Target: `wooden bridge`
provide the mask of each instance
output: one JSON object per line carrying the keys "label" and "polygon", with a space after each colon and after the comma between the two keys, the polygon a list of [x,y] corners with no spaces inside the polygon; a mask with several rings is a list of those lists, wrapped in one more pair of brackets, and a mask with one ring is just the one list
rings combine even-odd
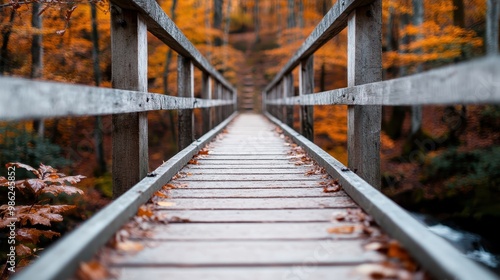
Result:
{"label": "wooden bridge", "polygon": [[[378,247],[386,235],[399,241],[423,270],[436,279],[498,279],[490,271],[469,260],[444,240],[436,236],[377,190],[380,183],[379,156],[381,105],[466,104],[500,104],[500,59],[497,55],[400,79],[381,81],[381,1],[355,0],[338,1],[290,60],[263,92],[262,114],[237,112],[237,91],[200,54],[154,1],[134,0],[112,0],[112,76],[114,89],[111,89],[0,77],[0,119],[7,121],[55,117],[113,114],[113,167],[114,201],[42,254],[38,260],[13,278],[18,279],[71,279],[81,263],[105,253],[112,257],[101,262],[119,274],[118,279],[307,279],[364,279],[357,269],[389,260],[390,256],[368,250],[365,245],[378,239]],[[348,105],[348,166],[343,165],[313,143],[313,105]],[[348,26],[348,87],[314,94],[313,53]],[[152,172],[148,173],[147,142],[147,112],[153,110],[179,110],[179,147],[181,151]],[[178,97],[147,93],[147,30],[178,53]],[[134,254],[125,254],[102,247],[124,226],[130,229],[129,239],[145,248]],[[203,137],[194,139],[193,111],[203,107]],[[203,71],[202,98],[194,98],[193,67]],[[300,106],[301,133],[292,130],[293,106]],[[134,225],[136,215],[149,217],[146,234]],[[299,95],[294,97],[292,71],[299,66]],[[490,30],[492,49],[498,48],[498,30]]]}

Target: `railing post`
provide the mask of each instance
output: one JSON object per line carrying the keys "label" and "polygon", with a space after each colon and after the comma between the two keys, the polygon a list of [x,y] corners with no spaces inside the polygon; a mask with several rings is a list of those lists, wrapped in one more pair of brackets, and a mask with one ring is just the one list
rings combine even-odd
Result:
{"label": "railing post", "polygon": [[[221,123],[223,119],[223,106],[218,106],[216,110],[216,123],[217,125]],[[216,91],[216,99],[218,100],[222,100],[222,85],[219,81],[218,83],[217,81],[215,89]]]}
{"label": "railing post", "polygon": [[[381,33],[381,0],[377,0],[369,5],[358,8],[349,15],[348,22],[348,87],[357,85],[379,81],[382,79],[382,69],[381,58],[382,54]],[[375,188],[380,189],[381,180],[380,173],[380,154],[381,106],[362,106],[350,105],[348,109],[348,165],[351,170],[354,171]]]}
{"label": "railing post", "polygon": [[[178,96],[183,97],[194,98],[194,77],[193,73],[194,69],[191,59],[178,55],[178,78],[177,82],[178,90]],[[195,139],[194,126],[193,109],[184,109],[179,111],[178,122],[178,142],[179,150],[183,149],[190,145]]]}
{"label": "railing post", "polygon": [[[112,54],[112,79],[114,88],[147,92],[147,26],[135,11],[124,10],[117,6],[112,6],[111,12]],[[114,114],[112,119],[113,125],[112,167],[113,183],[113,197],[116,198],[125,192],[147,175],[148,169],[148,128],[147,113]]]}
{"label": "railing post", "polygon": [[[299,95],[310,94],[314,92],[314,70],[313,57],[312,55],[307,58],[301,61],[300,65],[299,78]],[[314,134],[313,106],[301,106],[300,112],[301,130],[302,135],[313,142]]]}
{"label": "railing post", "polygon": [[[294,93],[293,86],[293,75],[290,73],[284,76],[284,81],[283,94],[283,98],[292,97]],[[291,105],[287,105],[283,107],[284,109],[284,122],[287,126],[292,127],[293,127],[293,106]]]}
{"label": "railing post", "polygon": [[[212,93],[211,78],[209,74],[205,72],[203,72],[202,77],[202,98],[205,99],[212,99]],[[203,133],[207,133],[208,131],[212,129],[212,119],[211,108],[203,108],[202,111],[202,117],[203,121],[202,128]]]}

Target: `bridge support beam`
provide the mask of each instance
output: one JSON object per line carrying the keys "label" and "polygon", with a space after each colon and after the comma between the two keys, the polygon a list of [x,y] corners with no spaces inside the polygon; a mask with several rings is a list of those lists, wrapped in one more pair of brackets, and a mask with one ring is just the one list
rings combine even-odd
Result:
{"label": "bridge support beam", "polygon": [[[312,94],[314,91],[314,68],[313,57],[312,55],[301,61],[300,65],[299,78],[299,95]],[[307,139],[313,142],[314,134],[313,106],[301,106],[300,112],[301,132]]]}
{"label": "bridge support beam", "polygon": [[[112,22],[111,26],[112,40],[112,79],[114,88],[147,92],[147,28],[145,23],[136,12],[122,9],[117,6],[112,6],[111,13]],[[116,198],[125,192],[147,175],[148,169],[148,129],[147,112],[133,113],[113,115],[113,146],[112,151],[113,197]]]}
{"label": "bridge support beam", "polygon": [[[379,81],[382,79],[382,65],[381,61],[382,53],[381,30],[382,26],[381,7],[381,0],[377,0],[369,5],[358,8],[349,15],[348,22],[348,87]],[[380,168],[380,141],[381,119],[381,106],[363,106],[349,105],[348,110],[348,166],[367,182],[379,190],[381,183]]]}
{"label": "bridge support beam", "polygon": [[[181,97],[194,98],[194,74],[193,76],[194,68],[191,59],[178,55],[178,78],[177,82],[178,92],[178,96]],[[179,139],[178,140],[179,151],[182,150],[191,144],[195,139],[193,109],[184,109],[179,111],[178,134]]]}

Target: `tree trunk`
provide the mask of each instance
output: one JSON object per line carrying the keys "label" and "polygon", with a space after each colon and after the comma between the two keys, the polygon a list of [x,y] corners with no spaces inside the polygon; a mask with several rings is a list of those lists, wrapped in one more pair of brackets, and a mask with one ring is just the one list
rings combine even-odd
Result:
{"label": "tree trunk", "polygon": [[231,10],[231,4],[232,0],[227,2],[226,11],[225,21],[223,37],[224,57],[223,63],[224,67],[224,71],[222,72],[225,72],[228,66],[229,57],[228,56],[229,33],[231,20],[230,14]]}
{"label": "tree trunk", "polygon": [[[32,19],[31,23],[33,28],[36,30],[36,34],[32,35],[32,39],[31,52],[32,57],[31,78],[34,79],[38,79],[42,77],[43,65],[43,50],[41,30],[42,26],[42,19],[39,14],[41,7],[42,3],[33,2],[32,7]],[[43,119],[37,119],[39,120],[34,120],[33,125],[39,137],[43,137],[45,128]]]}
{"label": "tree trunk", "polygon": [[254,24],[255,40],[255,44],[259,43],[260,41],[260,29],[259,10],[259,0],[255,0],[254,11]]}
{"label": "tree trunk", "polygon": [[499,24],[500,4],[500,0],[487,0],[487,8],[486,31],[486,39],[485,37],[486,45],[486,51],[488,55],[496,55],[499,50]]}
{"label": "tree trunk", "polygon": [[[92,48],[93,59],[94,81],[96,86],[100,86],[102,77],[100,69],[100,59],[99,54],[100,50],[99,45],[99,36],[97,22],[97,11],[95,3],[91,3],[91,16],[92,34],[93,50]],[[101,116],[97,116],[95,119],[94,137],[95,145],[95,152],[97,164],[96,176],[106,173],[107,169],[104,154],[103,141],[102,120]]]}
{"label": "tree trunk", "polygon": [[[290,29],[294,28],[296,27],[295,16],[295,0],[288,0],[287,3],[287,28]],[[287,42],[290,43],[294,41],[295,41],[295,39],[293,35],[289,34],[288,37]]]}
{"label": "tree trunk", "polygon": [[[205,26],[206,30],[210,30],[211,29],[210,16],[211,12],[210,5],[210,0],[206,0],[205,5],[204,17],[205,21]],[[208,61],[211,62],[212,43],[211,36],[209,33],[210,32],[207,32],[206,37],[206,43],[208,47],[208,49],[206,55]],[[174,2],[177,2],[177,0],[174,0]],[[172,8],[174,5],[175,4],[172,4]]]}
{"label": "tree trunk", "polygon": [[[213,24],[213,28],[217,29],[218,30],[222,30],[222,14],[223,4],[223,0],[214,0],[213,4],[214,4]],[[221,46],[222,44],[222,39],[220,36],[216,36],[214,41],[214,45],[217,46]]]}
{"label": "tree trunk", "polygon": [[14,21],[16,13],[14,9],[12,9],[9,20],[9,24],[3,28],[2,33],[2,40],[3,40],[0,52],[0,76],[9,71],[9,62],[8,45],[11,33],[12,33],[12,25]]}
{"label": "tree trunk", "polygon": [[[410,138],[412,138],[420,132],[421,132],[422,118],[422,105],[415,105],[411,107],[411,129]],[[412,21],[413,25],[421,28],[423,23],[424,17],[424,9],[423,0],[413,0],[413,14]],[[416,68],[416,73],[422,72],[423,68],[422,63],[419,63]],[[415,40],[422,40],[422,35],[419,31],[419,34],[415,38]],[[421,54],[422,52],[420,49],[416,50],[416,54]]]}

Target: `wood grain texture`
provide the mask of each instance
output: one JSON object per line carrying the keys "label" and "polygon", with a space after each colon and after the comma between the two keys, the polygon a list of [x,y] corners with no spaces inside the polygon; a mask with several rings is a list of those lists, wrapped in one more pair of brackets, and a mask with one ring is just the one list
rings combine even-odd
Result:
{"label": "wood grain texture", "polygon": [[[306,95],[314,93],[314,67],[313,56],[305,58],[300,64],[299,79],[299,96]],[[314,127],[313,110],[314,110],[312,106],[301,106],[300,110],[300,114],[301,132],[307,139],[313,141],[314,137]]]}
{"label": "wood grain texture", "polygon": [[[209,75],[205,72],[203,72],[202,75],[202,82],[201,97],[208,100],[212,99],[212,81]],[[203,133],[205,133],[209,131],[212,127],[212,108],[203,108],[202,111],[202,129]]]}
{"label": "wood grain texture", "polygon": [[[229,105],[233,101],[223,100],[206,100],[197,98],[193,99],[139,91],[106,88],[42,81],[37,81],[19,78],[5,77],[0,77],[0,119],[9,121],[42,118],[116,114],[162,110],[201,108]],[[25,106],[28,99],[30,106]]]}
{"label": "wood grain texture", "polygon": [[330,175],[338,179],[349,196],[372,216],[379,225],[394,238],[401,242],[418,262],[437,279],[497,279],[498,277],[488,270],[467,258],[460,252],[445,240],[437,236],[395,203],[375,189],[353,172],[345,169],[344,165],[313,143],[269,114],[266,116],[282,128],[285,134],[292,138],[294,142],[302,146],[318,163],[324,167]]}
{"label": "wood grain texture", "polygon": [[[147,92],[147,31],[146,26],[136,12],[122,9],[112,6],[111,10],[112,20],[112,79],[114,88]],[[112,151],[113,197],[117,198],[146,176],[148,169],[148,128],[147,113],[131,113],[127,114],[113,115],[113,140]]]}
{"label": "wood grain texture", "polygon": [[[193,65],[191,59],[179,55],[177,65],[177,80],[178,96],[190,98],[194,98],[194,70]],[[195,139],[193,110],[191,109],[178,110],[178,149],[181,150],[185,148],[191,144]]]}
{"label": "wood grain texture", "polygon": [[497,81],[497,77],[500,76],[500,56],[494,55],[473,60],[431,70],[421,73],[395,79],[344,88],[307,95],[267,101],[268,104],[307,105],[379,105],[388,106],[411,105],[443,105],[466,104],[483,104],[500,103],[500,85]]}
{"label": "wood grain texture", "polygon": [[[348,86],[351,86],[380,81],[382,78],[382,5],[381,0],[377,0],[369,5],[358,8],[349,15],[348,24]],[[350,105],[348,108],[348,139],[347,143],[348,163],[348,167],[352,170],[357,170],[357,174],[375,188],[380,189],[381,185],[380,164],[380,142],[381,120],[381,106],[376,105],[366,106]]]}

